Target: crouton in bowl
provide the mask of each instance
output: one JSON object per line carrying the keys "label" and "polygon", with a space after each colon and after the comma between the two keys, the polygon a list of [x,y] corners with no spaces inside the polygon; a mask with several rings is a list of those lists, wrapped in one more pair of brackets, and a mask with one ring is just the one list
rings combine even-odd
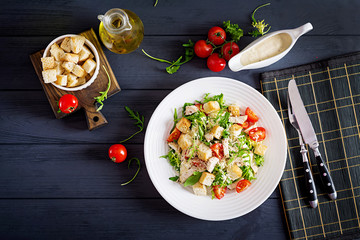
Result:
{"label": "crouton in bowl", "polygon": [[42,65],[42,74],[44,82],[53,84],[57,88],[68,91],[76,91],[81,90],[91,85],[97,77],[100,67],[99,55],[94,45],[84,37],[79,35],[70,34],[66,35],[63,35],[55,39],[47,46],[41,59]]}

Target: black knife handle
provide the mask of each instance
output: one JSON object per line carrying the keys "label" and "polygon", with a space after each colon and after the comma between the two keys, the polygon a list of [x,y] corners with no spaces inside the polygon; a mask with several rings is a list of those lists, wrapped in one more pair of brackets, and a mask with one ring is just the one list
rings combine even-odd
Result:
{"label": "black knife handle", "polygon": [[317,194],[316,190],[315,185],[310,167],[310,165],[308,161],[304,161],[306,162],[303,162],[304,169],[304,173],[306,184],[306,189],[309,197],[309,201],[316,201],[317,199]]}
{"label": "black knife handle", "polygon": [[336,190],[332,179],[330,175],[327,167],[325,163],[320,154],[316,156],[316,159],[319,171],[321,178],[322,183],[326,191],[329,195],[330,198],[334,200],[335,198],[336,200]]}

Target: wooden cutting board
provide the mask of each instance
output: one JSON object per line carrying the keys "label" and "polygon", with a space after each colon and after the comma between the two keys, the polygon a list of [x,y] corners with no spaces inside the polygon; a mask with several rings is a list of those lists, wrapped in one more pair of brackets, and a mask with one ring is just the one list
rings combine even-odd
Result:
{"label": "wooden cutting board", "polygon": [[106,90],[108,85],[108,78],[104,69],[103,64],[108,71],[111,81],[111,86],[108,93],[108,97],[109,97],[121,91],[120,87],[105,55],[98,39],[93,29],[91,29],[79,34],[85,37],[94,44],[98,52],[100,60],[100,68],[98,76],[90,86],[82,90],[76,91],[65,91],[57,88],[51,84],[45,84],[42,77],[42,68],[41,59],[44,49],[37,52],[29,56],[35,69],[37,75],[48,99],[56,118],[58,119],[68,115],[62,112],[58,113],[58,105],[57,103],[62,96],[69,93],[75,95],[79,101],[79,106],[76,111],[82,108],[85,110],[88,128],[91,130],[107,124],[107,120],[100,111],[96,111],[95,102],[94,97],[99,96],[99,92]]}

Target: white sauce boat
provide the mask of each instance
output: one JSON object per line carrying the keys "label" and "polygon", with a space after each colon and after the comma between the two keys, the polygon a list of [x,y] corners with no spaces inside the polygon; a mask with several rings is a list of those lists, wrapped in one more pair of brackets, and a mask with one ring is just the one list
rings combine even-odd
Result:
{"label": "white sauce boat", "polygon": [[265,35],[254,41],[236,55],[230,59],[229,63],[229,67],[232,71],[236,72],[241,70],[262,68],[270,65],[276,62],[285,56],[289,52],[296,42],[299,37],[313,29],[312,23],[307,23],[295,29],[280,30]]}

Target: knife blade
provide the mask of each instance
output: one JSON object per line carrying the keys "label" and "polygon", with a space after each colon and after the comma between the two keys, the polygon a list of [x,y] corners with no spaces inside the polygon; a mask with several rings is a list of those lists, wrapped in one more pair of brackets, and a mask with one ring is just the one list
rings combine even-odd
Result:
{"label": "knife blade", "polygon": [[289,81],[288,88],[288,93],[293,113],[296,119],[299,126],[300,131],[305,143],[308,144],[313,151],[316,159],[319,171],[323,185],[330,198],[334,200],[337,196],[336,190],[334,186],[333,181],[330,175],[327,167],[318,149],[319,145],[313,126],[306,110],[300,94],[298,88],[294,79]]}

